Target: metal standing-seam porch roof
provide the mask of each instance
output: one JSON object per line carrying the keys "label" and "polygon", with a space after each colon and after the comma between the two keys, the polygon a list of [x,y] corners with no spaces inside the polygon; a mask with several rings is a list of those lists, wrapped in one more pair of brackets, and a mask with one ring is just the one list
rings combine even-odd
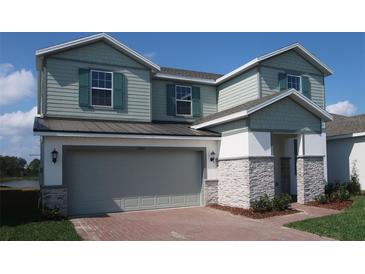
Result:
{"label": "metal standing-seam porch roof", "polygon": [[33,130],[36,135],[44,135],[44,133],[73,133],[96,134],[109,134],[132,135],[148,135],[171,136],[196,137],[220,137],[220,134],[207,130],[198,130],[190,128],[190,124],[178,123],[154,123],[132,122],[111,121],[79,119],[47,118],[36,117],[34,123]]}

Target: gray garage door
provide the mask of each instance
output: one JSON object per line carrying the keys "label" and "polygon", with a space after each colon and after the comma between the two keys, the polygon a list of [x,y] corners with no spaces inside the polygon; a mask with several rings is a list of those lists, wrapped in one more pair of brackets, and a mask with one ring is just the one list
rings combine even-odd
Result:
{"label": "gray garage door", "polygon": [[117,149],[113,148],[93,149],[69,148],[64,151],[64,182],[69,188],[69,211],[70,215],[149,209],[175,207],[193,206],[201,204],[202,160],[202,153],[198,151],[178,149]]}

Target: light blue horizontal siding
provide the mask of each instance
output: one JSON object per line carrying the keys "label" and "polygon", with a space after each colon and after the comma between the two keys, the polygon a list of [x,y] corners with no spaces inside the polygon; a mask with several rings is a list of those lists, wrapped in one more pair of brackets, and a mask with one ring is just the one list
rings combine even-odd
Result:
{"label": "light blue horizontal siding", "polygon": [[289,98],[285,98],[270,105],[250,115],[249,125],[250,129],[255,130],[286,132],[321,132],[321,119],[317,117],[301,106],[291,99]]}
{"label": "light blue horizontal siding", "polygon": [[94,63],[102,63],[110,65],[114,65],[126,67],[141,68],[145,68],[145,67],[133,59],[127,56],[104,42],[98,42],[92,44],[72,49],[59,53],[52,55],[52,57],[61,58],[72,60],[82,61]]}
{"label": "light blue horizontal siding", "polygon": [[293,51],[290,51],[262,62],[260,69],[261,93],[263,97],[274,93],[279,91],[278,81],[278,77],[279,73],[296,74],[294,75],[306,76],[309,78],[311,87],[311,99],[317,104],[323,108],[325,104],[324,91],[324,78],[322,74],[313,66],[304,59],[298,54]]}
{"label": "light blue horizontal siding", "polygon": [[291,50],[286,52],[279,55],[273,57],[262,62],[263,65],[284,68],[289,70],[298,71],[303,71],[309,73],[317,74],[321,74],[321,72],[311,64],[303,58],[303,57],[293,50]]}
{"label": "light blue horizontal siding", "polygon": [[[283,69],[276,69],[264,67],[260,67],[260,74],[261,82],[262,96],[266,96],[280,91],[278,84],[278,77],[279,73],[289,73],[290,71]],[[324,108],[324,93],[323,76],[308,74],[304,73],[300,76],[307,76],[309,79],[311,87],[311,100],[323,108]]]}
{"label": "light blue horizontal siding", "polygon": [[259,96],[258,76],[258,72],[256,68],[255,68],[236,77],[224,83],[218,87],[218,111],[220,111],[231,108],[233,107],[258,98]]}
{"label": "light blue horizontal siding", "polygon": [[[152,80],[152,119],[156,121],[166,121],[187,122],[191,122],[195,119],[192,117],[167,116],[166,96],[167,84],[175,84],[169,81],[156,80]],[[217,112],[217,100],[216,87],[212,86],[193,84],[183,84],[188,85],[200,87],[200,97],[202,109],[202,116],[206,116]]]}
{"label": "light blue horizontal siding", "polygon": [[247,127],[247,120],[245,119],[241,119],[235,121],[229,122],[215,126],[208,128],[209,130],[214,131],[220,133],[228,132],[233,130],[242,129]]}
{"label": "light blue horizontal siding", "polygon": [[[51,58],[46,58],[47,78],[46,115],[57,117],[71,117],[84,118],[122,120],[145,121],[150,121],[150,92],[151,88],[150,79],[150,72],[146,69],[136,69],[128,67],[103,65],[91,63]],[[79,107],[79,83],[78,74],[79,68],[92,68],[123,73],[127,77],[128,103],[126,112],[121,112],[111,109],[102,109],[96,108],[92,110],[84,110]]]}

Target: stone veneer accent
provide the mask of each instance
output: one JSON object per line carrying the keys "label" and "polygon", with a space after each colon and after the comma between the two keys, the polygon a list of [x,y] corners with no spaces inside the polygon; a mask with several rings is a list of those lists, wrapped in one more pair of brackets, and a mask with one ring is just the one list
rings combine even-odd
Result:
{"label": "stone veneer accent", "polygon": [[52,209],[56,208],[60,210],[60,212],[63,216],[67,216],[68,214],[68,192],[66,187],[62,186],[44,186],[41,188],[42,206],[43,208],[47,208]]}
{"label": "stone veneer accent", "polygon": [[248,158],[232,159],[219,161],[218,170],[219,177],[218,192],[218,204],[243,208],[250,208],[250,202],[265,194],[272,198],[275,194],[274,177],[274,157],[250,157]]}
{"label": "stone veneer accent", "polygon": [[250,165],[249,181],[250,179],[250,201],[253,201],[266,194],[271,198],[273,198],[275,194],[275,190],[274,167],[274,157],[253,157],[249,159]]}
{"label": "stone veneer accent", "polygon": [[315,197],[319,195],[324,194],[325,183],[324,178],[324,162],[322,156],[298,156],[297,159],[297,201],[302,204],[314,201]]}
{"label": "stone veneer accent", "polygon": [[205,205],[218,203],[218,180],[206,180],[204,186],[204,191]]}

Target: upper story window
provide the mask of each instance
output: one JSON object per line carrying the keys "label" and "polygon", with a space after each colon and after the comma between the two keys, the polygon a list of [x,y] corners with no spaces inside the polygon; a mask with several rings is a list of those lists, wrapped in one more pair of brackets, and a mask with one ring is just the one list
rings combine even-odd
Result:
{"label": "upper story window", "polygon": [[292,88],[298,91],[302,90],[301,89],[301,77],[299,76],[291,75],[287,75],[287,79],[288,83],[287,82],[288,89],[292,89]]}
{"label": "upper story window", "polygon": [[112,106],[112,72],[98,71],[92,70],[91,73],[91,104],[95,106]]}
{"label": "upper story window", "polygon": [[192,114],[192,87],[190,86],[185,86],[177,85],[175,90],[176,94],[176,115],[182,115],[191,116]]}

